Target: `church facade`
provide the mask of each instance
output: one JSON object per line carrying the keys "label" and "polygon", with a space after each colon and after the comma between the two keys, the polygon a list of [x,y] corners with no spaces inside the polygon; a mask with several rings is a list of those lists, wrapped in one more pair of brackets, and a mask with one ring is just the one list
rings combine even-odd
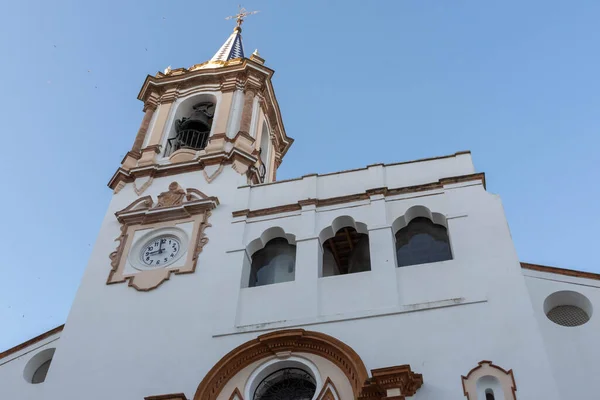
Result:
{"label": "church facade", "polygon": [[114,193],[67,321],[61,326],[0,354],[0,400],[100,400],[402,400],[524,400],[597,399],[594,377],[598,374],[600,320],[593,310],[600,304],[600,275],[519,262],[499,196],[486,191],[485,175],[475,169],[469,152],[414,161],[373,165],[353,170],[276,182],[276,172],[293,141],[286,132],[271,80],[273,72],[257,52],[246,58],[241,37],[241,16],[233,33],[210,61],[187,68],[171,69],[146,78],[138,97],[144,103],[144,116],[132,147],[108,184]]}

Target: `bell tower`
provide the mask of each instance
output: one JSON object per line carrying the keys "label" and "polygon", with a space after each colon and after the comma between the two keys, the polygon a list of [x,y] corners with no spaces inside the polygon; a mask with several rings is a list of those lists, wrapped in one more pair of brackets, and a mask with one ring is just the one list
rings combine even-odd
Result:
{"label": "bell tower", "polygon": [[244,18],[252,13],[240,8],[240,13],[232,17],[237,19],[237,25],[230,36],[209,61],[186,68],[166,69],[146,78],[137,98],[144,103],[144,116],[131,149],[123,159],[120,167],[108,184],[117,194],[126,184],[136,184],[138,191],[142,180],[159,176],[168,176],[193,171],[204,177],[205,184],[209,184],[219,176],[225,168],[231,168],[245,178],[241,181],[252,184],[267,183],[275,181],[276,171],[293,140],[286,135],[279,108],[271,80],[274,71],[265,66],[265,61],[256,51],[246,59],[241,35]]}
{"label": "bell tower", "polygon": [[[144,116],[132,146],[108,184],[114,194],[107,217],[113,231],[120,231],[117,249],[110,253],[111,270],[106,284],[127,282],[138,291],[149,291],[157,288],[172,275],[195,272],[199,256],[208,240],[205,230],[211,226],[210,232],[229,229],[231,209],[239,197],[238,187],[274,182],[276,171],[293,141],[286,134],[271,79],[274,71],[265,66],[265,61],[256,51],[246,59],[241,35],[243,18],[253,13],[240,9],[234,30],[210,60],[187,68],[167,69],[146,78],[138,96],[144,104]],[[107,231],[100,234],[109,237],[115,235]],[[212,238],[211,249],[219,247]]]}

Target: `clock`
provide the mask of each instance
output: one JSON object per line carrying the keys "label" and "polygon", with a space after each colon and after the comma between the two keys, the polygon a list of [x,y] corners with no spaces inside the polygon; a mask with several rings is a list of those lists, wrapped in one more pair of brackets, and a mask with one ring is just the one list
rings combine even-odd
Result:
{"label": "clock", "polygon": [[[211,226],[208,220],[212,210],[219,205],[218,197],[209,196],[194,188],[185,189],[176,182],[170,182],[167,191],[162,192],[155,197],[148,195],[136,199],[125,208],[114,214],[120,226],[120,234],[116,239],[118,245],[109,255],[111,269],[106,284],[127,283],[136,290],[144,292],[157,288],[173,274],[181,275],[195,272],[203,247],[209,242],[204,230]],[[149,178],[144,185],[149,184],[153,178]]]}
{"label": "clock", "polygon": [[181,224],[181,227],[172,227],[146,230],[138,236],[134,237],[134,241],[128,257],[130,266],[140,271],[147,270],[154,270],[167,267],[180,267],[181,262],[177,262],[184,257],[187,252],[189,243],[189,231],[192,227],[192,223]]}
{"label": "clock", "polygon": [[140,259],[143,264],[148,267],[163,267],[171,264],[178,259],[179,254],[181,250],[181,243],[178,237],[174,235],[160,235],[152,238],[143,245],[140,254]]}

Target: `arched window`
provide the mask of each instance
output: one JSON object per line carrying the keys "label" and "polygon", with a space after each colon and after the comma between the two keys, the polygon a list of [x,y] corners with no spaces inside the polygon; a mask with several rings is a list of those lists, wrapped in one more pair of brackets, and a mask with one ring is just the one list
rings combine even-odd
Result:
{"label": "arched window", "polygon": [[329,276],[367,271],[371,271],[369,240],[368,234],[364,233],[360,233],[353,227],[342,227],[333,236],[323,243],[323,272],[322,276]]}
{"label": "arched window", "polygon": [[493,391],[491,389],[487,389],[485,392],[485,400],[495,400],[495,397]]}
{"label": "arched window", "polygon": [[273,239],[266,243],[265,247],[255,252],[252,256],[249,287],[259,286],[290,281],[294,281],[295,273],[296,246],[289,244],[285,238],[278,237]]}
{"label": "arched window", "polygon": [[177,150],[185,148],[195,150],[201,150],[205,148],[208,142],[215,112],[215,104],[210,101],[203,101],[195,103],[192,107],[186,103],[182,104],[176,113],[182,117],[175,119],[174,124],[175,133],[167,141],[165,152],[166,157],[170,155]]}
{"label": "arched window", "polygon": [[316,392],[316,383],[314,378],[307,372],[299,368],[286,368],[274,372],[263,379],[256,389],[253,399],[256,400],[311,400]]}
{"label": "arched window", "polygon": [[418,217],[411,220],[408,225],[401,229],[396,234],[396,250],[398,263],[398,267],[420,264],[436,262],[452,259],[452,256],[446,227],[433,223],[430,219],[423,217]]}

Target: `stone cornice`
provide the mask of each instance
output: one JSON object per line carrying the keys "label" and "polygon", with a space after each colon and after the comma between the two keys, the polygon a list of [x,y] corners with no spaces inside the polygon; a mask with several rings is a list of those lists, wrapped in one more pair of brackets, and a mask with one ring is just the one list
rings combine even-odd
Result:
{"label": "stone cornice", "polygon": [[[206,154],[202,155],[196,160],[177,163],[159,164],[133,168],[129,170],[119,167],[108,183],[109,187],[114,190],[120,182],[129,183],[135,181],[137,178],[149,176],[154,178],[174,175],[189,172],[203,170],[206,165],[212,165],[219,164],[224,165],[229,164],[233,164],[235,160],[244,159],[246,164],[252,165],[258,161],[257,152],[248,153],[235,147],[230,150],[231,151]],[[243,137],[243,134],[239,136]]]}
{"label": "stone cornice", "polygon": [[241,59],[241,61],[218,68],[197,69],[193,70],[183,69],[172,70],[171,74],[167,75],[160,73],[155,76],[148,75],[145,80],[138,95],[139,100],[146,101],[146,98],[153,89],[158,92],[164,92],[165,88],[176,88],[184,82],[195,86],[207,83],[219,83],[232,74],[236,75],[241,72],[251,69],[270,78],[274,73],[274,71],[264,66],[258,64],[248,59]]}
{"label": "stone cornice", "polygon": [[369,200],[371,196],[380,195],[386,197],[418,192],[428,191],[438,189],[442,189],[445,185],[473,181],[480,181],[485,184],[485,177],[484,173],[477,173],[475,174],[444,178],[435,182],[407,187],[395,188],[375,188],[367,190],[365,192],[335,197],[319,199],[302,199],[297,202],[268,208],[250,210],[246,209],[232,212],[232,217],[242,217],[251,218],[272,215],[301,210],[304,205],[313,204],[317,207],[322,207],[360,201]]}

